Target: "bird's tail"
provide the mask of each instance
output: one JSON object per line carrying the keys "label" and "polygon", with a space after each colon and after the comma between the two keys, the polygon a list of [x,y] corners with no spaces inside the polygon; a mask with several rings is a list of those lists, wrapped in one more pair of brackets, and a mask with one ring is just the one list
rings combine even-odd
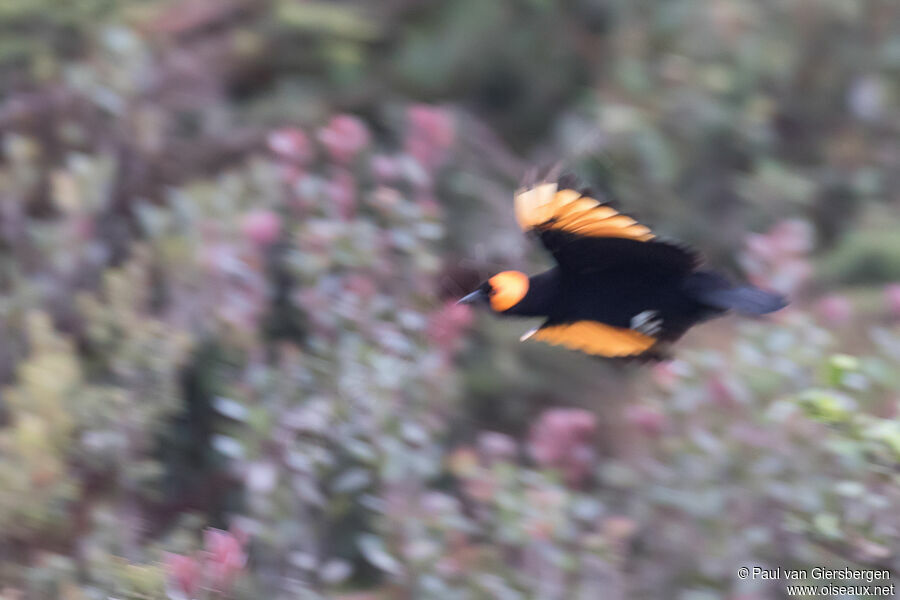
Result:
{"label": "bird's tail", "polygon": [[764,315],[784,308],[788,303],[787,299],[779,294],[763,290],[751,285],[734,286],[723,276],[717,273],[706,271],[701,271],[691,275],[686,284],[690,295],[707,305],[723,310],[733,310],[741,314],[752,316]]}

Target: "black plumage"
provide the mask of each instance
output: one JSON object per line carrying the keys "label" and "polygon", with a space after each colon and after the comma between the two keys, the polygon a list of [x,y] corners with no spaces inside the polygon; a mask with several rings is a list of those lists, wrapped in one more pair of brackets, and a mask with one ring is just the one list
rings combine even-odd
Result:
{"label": "black plumage", "polygon": [[546,183],[516,194],[516,214],[524,230],[535,233],[556,260],[558,266],[529,278],[516,272],[504,272],[490,279],[463,301],[482,299],[498,314],[505,316],[545,317],[545,322],[532,335],[536,339],[597,355],[615,357],[659,357],[666,344],[680,338],[691,326],[730,311],[756,316],[781,309],[786,303],[782,296],[747,285],[735,286],[723,275],[700,268],[701,260],[695,252],[678,244],[657,240],[648,228],[583,194]]}

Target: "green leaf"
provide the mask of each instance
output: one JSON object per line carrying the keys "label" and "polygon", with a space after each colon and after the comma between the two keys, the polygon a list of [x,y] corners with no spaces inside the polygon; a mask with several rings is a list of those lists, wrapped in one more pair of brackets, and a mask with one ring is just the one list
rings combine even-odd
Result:
{"label": "green leaf", "polygon": [[856,404],[850,399],[835,392],[826,390],[810,389],[797,396],[796,401],[808,416],[813,419],[828,424],[837,424],[849,421]]}

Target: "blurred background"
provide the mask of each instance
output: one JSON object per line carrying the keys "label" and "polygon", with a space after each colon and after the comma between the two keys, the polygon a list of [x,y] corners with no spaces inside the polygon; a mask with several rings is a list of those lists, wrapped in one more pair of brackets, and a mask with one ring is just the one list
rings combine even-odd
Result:
{"label": "blurred background", "polygon": [[[786,598],[785,581],[739,580],[739,566],[900,568],[900,193],[900,4],[890,0],[71,0],[1,0],[0,5],[0,595],[1,599],[591,599],[760,600]],[[514,225],[511,195],[531,167],[546,168],[558,161],[662,234],[695,245],[719,269],[791,295],[791,307],[764,321],[723,320],[696,328],[680,345],[675,360],[654,366],[614,365],[518,339],[533,323],[499,321],[453,304],[485,277],[509,267],[535,272],[549,261]]]}

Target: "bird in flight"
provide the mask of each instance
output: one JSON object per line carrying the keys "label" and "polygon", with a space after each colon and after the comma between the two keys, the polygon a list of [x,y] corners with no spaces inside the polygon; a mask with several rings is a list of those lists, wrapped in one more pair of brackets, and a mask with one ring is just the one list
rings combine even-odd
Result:
{"label": "bird in flight", "polygon": [[544,182],[515,193],[515,216],[523,231],[536,235],[558,264],[554,267],[532,277],[518,271],[503,271],[490,278],[458,302],[485,305],[498,316],[545,317],[544,323],[520,338],[535,340],[602,357],[660,360],[666,356],[667,347],[695,324],[733,311],[745,315],[758,316],[779,310],[788,304],[782,296],[750,285],[734,285],[720,273],[701,268],[700,255],[680,245],[658,239],[649,228],[609,206],[561,182]]}

